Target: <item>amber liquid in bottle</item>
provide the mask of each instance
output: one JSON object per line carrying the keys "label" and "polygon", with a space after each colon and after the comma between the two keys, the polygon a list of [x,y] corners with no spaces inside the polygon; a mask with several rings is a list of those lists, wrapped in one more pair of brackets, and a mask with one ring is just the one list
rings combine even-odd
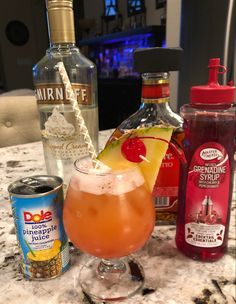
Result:
{"label": "amber liquid in bottle", "polygon": [[[144,73],[142,76],[142,96],[141,105],[138,111],[122,122],[114,132],[108,142],[120,137],[126,130],[133,129],[161,124],[167,124],[172,125],[176,128],[173,133],[171,141],[173,144],[181,149],[184,136],[182,126],[182,118],[177,114],[173,112],[169,105],[170,96],[169,87],[169,73]],[[174,153],[173,148],[169,147],[162,163],[156,183],[153,190],[153,194],[156,211],[156,222],[159,224],[175,224],[177,215],[177,200],[178,192],[179,170],[180,165],[178,157]]]}

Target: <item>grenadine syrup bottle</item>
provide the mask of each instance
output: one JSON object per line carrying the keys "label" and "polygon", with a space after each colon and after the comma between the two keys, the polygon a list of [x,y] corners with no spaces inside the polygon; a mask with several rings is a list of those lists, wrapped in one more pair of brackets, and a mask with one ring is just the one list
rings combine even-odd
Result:
{"label": "grenadine syrup bottle", "polygon": [[[138,49],[134,52],[134,67],[136,71],[141,73],[142,83],[141,104],[139,110],[121,123],[112,135],[109,142],[115,138],[119,138],[123,133],[130,129],[133,129],[161,124],[173,125],[175,129],[171,140],[174,145],[181,147],[183,138],[182,119],[179,115],[173,112],[170,106],[169,71],[174,71],[179,70],[181,61],[182,49],[178,48],[164,48],[154,47],[156,48]],[[159,224],[176,224],[177,208],[178,185],[179,177],[179,160],[171,147],[167,151],[161,167],[153,190],[153,194],[156,211],[156,222]]]}
{"label": "grenadine syrup bottle", "polygon": [[230,207],[232,198],[234,163],[234,153],[236,149],[235,137],[236,135],[236,110],[233,104],[235,89],[232,85],[223,86],[218,84],[218,75],[225,72],[226,68],[220,65],[220,58],[214,58],[209,60],[209,76],[208,85],[191,87],[190,104],[183,105],[180,110],[181,115],[184,120],[184,129],[185,133],[184,150],[187,163],[181,165],[181,170],[179,188],[179,206],[177,219],[176,236],[176,244],[179,250],[191,258],[203,261],[213,261],[217,260],[223,256],[227,249],[229,221],[230,221]]}

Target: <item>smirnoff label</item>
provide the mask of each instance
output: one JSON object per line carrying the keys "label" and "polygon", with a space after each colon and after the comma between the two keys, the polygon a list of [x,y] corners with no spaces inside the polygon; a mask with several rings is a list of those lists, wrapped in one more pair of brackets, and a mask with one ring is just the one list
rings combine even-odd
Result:
{"label": "smirnoff label", "polygon": [[[39,104],[59,104],[63,103],[66,104],[70,104],[69,97],[67,93],[64,88],[64,84],[39,84],[41,85],[36,85],[35,92],[38,105]],[[85,84],[71,83],[72,87],[77,100],[78,104],[85,105],[90,105],[92,104],[92,100],[91,87],[90,85]]]}
{"label": "smirnoff label", "polygon": [[230,166],[227,152],[223,146],[215,142],[209,142],[200,146],[195,152],[191,161],[188,172],[186,198],[185,221],[185,239],[188,244],[198,247],[203,247],[210,248],[220,246],[222,245],[224,239],[229,197],[230,175]]}

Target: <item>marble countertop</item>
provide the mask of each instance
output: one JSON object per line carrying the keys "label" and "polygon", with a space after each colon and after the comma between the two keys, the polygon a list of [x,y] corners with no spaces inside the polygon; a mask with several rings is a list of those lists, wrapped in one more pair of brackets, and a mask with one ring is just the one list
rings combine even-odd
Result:
{"label": "marble countertop", "polygon": [[[175,226],[156,226],[151,238],[145,247],[135,255],[144,267],[146,278],[145,285],[141,293],[121,303],[144,304],[156,303],[161,304],[202,304],[206,303],[223,304],[236,303],[236,238],[235,234],[236,228],[236,201],[232,205],[228,252],[221,260],[213,263],[204,263],[192,260],[182,255],[176,248],[174,240],[175,232]],[[24,279],[19,271],[19,256],[15,232],[7,188],[9,184],[19,178],[39,174],[46,174],[41,141],[27,144],[2,148],[0,150],[0,303],[11,304],[63,304],[94,303],[89,299],[85,298],[77,282],[78,271],[88,256],[76,251],[71,252],[72,264],[70,269],[62,275],[49,281],[28,281]],[[100,134],[100,147],[111,133],[103,130]]]}

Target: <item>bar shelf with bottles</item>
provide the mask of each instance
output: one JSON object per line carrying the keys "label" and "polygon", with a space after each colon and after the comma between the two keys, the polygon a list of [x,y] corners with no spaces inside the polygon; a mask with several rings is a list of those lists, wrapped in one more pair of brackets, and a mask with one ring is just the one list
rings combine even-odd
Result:
{"label": "bar shelf with bottles", "polygon": [[165,26],[149,26],[121,32],[117,32],[96,37],[92,39],[81,40],[79,44],[81,51],[93,61],[97,65],[98,73],[98,91],[99,113],[99,126],[100,130],[114,128],[119,124],[139,107],[141,95],[141,84],[140,75],[134,71],[133,64],[133,51],[138,48],[145,48],[157,46],[161,47],[165,47]]}

